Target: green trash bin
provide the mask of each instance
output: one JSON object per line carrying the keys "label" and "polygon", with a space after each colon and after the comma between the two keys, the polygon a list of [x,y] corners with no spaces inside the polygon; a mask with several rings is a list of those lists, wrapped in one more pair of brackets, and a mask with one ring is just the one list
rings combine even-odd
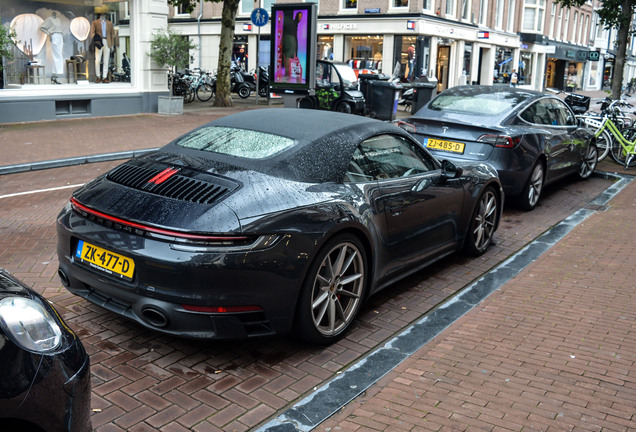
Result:
{"label": "green trash bin", "polygon": [[368,111],[370,117],[384,120],[393,121],[396,117],[399,95],[402,88],[400,84],[388,81],[372,81],[368,83],[370,84],[371,102]]}

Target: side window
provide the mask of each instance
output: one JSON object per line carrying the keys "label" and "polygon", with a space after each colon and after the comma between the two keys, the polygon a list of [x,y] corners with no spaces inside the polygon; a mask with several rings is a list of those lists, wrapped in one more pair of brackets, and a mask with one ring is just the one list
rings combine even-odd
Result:
{"label": "side window", "polygon": [[570,109],[566,106],[564,102],[559,100],[553,99],[551,101],[554,107],[554,111],[557,118],[558,125],[563,126],[572,126],[576,124],[576,120],[573,114]]}
{"label": "side window", "polygon": [[557,121],[553,106],[548,99],[543,99],[536,102],[526,109],[521,115],[522,118],[530,123],[544,125],[556,125]]}
{"label": "side window", "polygon": [[420,174],[436,169],[436,166],[432,158],[417,145],[402,137],[391,135],[381,135],[366,140],[355,150],[344,181],[355,182],[368,181],[404,177]]}

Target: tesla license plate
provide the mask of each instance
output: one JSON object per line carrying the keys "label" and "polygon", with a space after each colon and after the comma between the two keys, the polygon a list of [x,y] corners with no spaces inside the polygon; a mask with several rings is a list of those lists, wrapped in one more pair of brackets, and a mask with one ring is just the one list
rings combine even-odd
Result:
{"label": "tesla license plate", "polygon": [[127,280],[132,280],[135,265],[132,259],[80,240],[77,247],[75,255],[76,258],[92,267],[112,275],[117,275]]}
{"label": "tesla license plate", "polygon": [[428,138],[426,144],[426,148],[432,149],[451,152],[458,153],[464,153],[465,144],[463,143],[447,141]]}

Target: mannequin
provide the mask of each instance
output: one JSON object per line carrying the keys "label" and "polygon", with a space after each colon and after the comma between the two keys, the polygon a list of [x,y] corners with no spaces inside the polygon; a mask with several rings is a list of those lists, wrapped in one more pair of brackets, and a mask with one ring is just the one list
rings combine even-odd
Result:
{"label": "mannequin", "polygon": [[63,27],[61,21],[57,16],[57,12],[53,11],[51,15],[41,24],[40,29],[41,31],[49,36],[51,43],[53,62],[53,73],[51,77],[53,83],[60,84],[57,77],[64,74],[63,47]]}
{"label": "mannequin", "polygon": [[96,83],[109,83],[108,75],[108,71],[110,56],[110,51],[113,46],[115,37],[113,23],[107,20],[105,14],[101,14],[99,19],[93,21],[91,25],[90,34],[90,38],[93,42],[95,46],[95,63]]}

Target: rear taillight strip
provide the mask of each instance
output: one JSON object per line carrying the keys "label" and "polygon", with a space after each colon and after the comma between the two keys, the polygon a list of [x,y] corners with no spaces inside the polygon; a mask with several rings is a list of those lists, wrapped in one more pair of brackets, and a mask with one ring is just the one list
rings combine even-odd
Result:
{"label": "rear taillight strip", "polygon": [[250,238],[246,236],[208,236],[184,233],[182,232],[158,228],[127,221],[92,209],[82,204],[74,198],[71,198],[71,203],[74,209],[79,212],[89,214],[114,223],[140,230],[162,235],[194,241],[213,242],[239,242],[248,240]]}

